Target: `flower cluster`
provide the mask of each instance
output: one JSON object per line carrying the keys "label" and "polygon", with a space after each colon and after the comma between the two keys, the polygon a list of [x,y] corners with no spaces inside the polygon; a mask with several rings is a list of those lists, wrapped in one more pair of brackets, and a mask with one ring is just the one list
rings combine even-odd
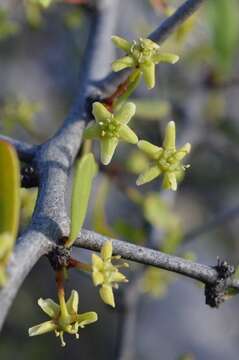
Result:
{"label": "flower cluster", "polygon": [[117,72],[124,69],[129,67],[133,67],[139,69],[142,73],[146,84],[149,89],[152,89],[155,85],[155,65],[162,62],[167,63],[174,64],[180,59],[177,55],[169,53],[161,53],[159,45],[151,40],[146,38],[140,38],[138,42],[134,41],[132,43],[127,40],[122,38],[118,36],[112,36],[112,40],[116,46],[125,51],[127,55],[121,58],[116,60],[112,63],[112,67],[113,71]]}
{"label": "flower cluster", "polygon": [[113,290],[112,288],[118,288],[118,283],[124,282],[128,281],[125,276],[119,271],[119,267],[128,267],[128,263],[124,263],[119,265],[113,265],[112,260],[116,259],[120,259],[120,256],[112,256],[113,249],[111,241],[106,241],[102,247],[101,252],[101,256],[94,254],[92,256],[92,276],[94,285],[96,286],[100,285],[101,287],[99,291],[101,297],[104,302],[109,305],[115,308],[115,304]]}
{"label": "flower cluster", "polygon": [[190,152],[191,146],[188,142],[183,146],[177,150],[175,143],[176,134],[175,123],[172,121],[168,123],[162,148],[154,145],[147,141],[143,140],[138,142],[139,149],[143,151],[152,161],[152,165],[144,172],[138,177],[136,184],[141,185],[151,181],[163,173],[163,187],[166,189],[171,189],[175,191],[177,190],[177,177],[181,175],[189,165],[182,165],[181,162],[184,157]]}
{"label": "flower cluster", "polygon": [[64,296],[59,296],[60,305],[56,304],[53,300],[49,299],[44,300],[40,298],[38,301],[38,304],[41,308],[51,319],[51,320],[44,322],[29,329],[29,336],[35,336],[54,331],[56,335],[60,337],[62,346],[66,345],[64,341],[63,336],[64,332],[74,335],[78,338],[79,336],[79,328],[83,328],[87,325],[97,321],[97,314],[94,312],[88,312],[80,314],[79,315],[78,311],[79,296],[77,290],[72,290],[71,295],[67,302],[65,302]]}
{"label": "flower cluster", "polygon": [[135,145],[138,141],[138,137],[127,125],[131,118],[134,116],[136,107],[133,103],[127,103],[121,107],[119,111],[114,114],[109,111],[104,105],[96,101],[93,105],[93,114],[95,118],[96,122],[91,125],[85,130],[84,135],[85,139],[92,139],[97,138],[100,140],[101,158],[102,163],[106,165],[109,164],[112,158],[119,141],[124,141]]}

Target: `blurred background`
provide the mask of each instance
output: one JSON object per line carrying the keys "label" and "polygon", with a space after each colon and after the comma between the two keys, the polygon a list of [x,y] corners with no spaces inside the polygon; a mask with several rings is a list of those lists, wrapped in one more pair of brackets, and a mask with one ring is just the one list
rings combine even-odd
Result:
{"label": "blurred background", "polygon": [[[131,125],[140,137],[160,146],[167,121],[176,121],[178,143],[191,142],[192,151],[187,162],[191,165],[176,194],[161,190],[160,179],[140,188],[135,187],[136,176],[147,166],[147,159],[131,145],[121,145],[110,166],[101,170],[96,178],[85,227],[106,235],[155,248],[211,265],[216,265],[217,256],[235,265],[239,263],[238,227],[239,223],[239,120],[239,45],[239,0],[207,0],[202,8],[185,23],[163,44],[162,49],[180,55],[180,61],[174,66],[160,64],[157,68],[157,86],[149,92],[143,83],[131,99],[137,104],[137,113]],[[42,258],[25,281],[10,311],[0,338],[0,360],[61,359],[182,360],[237,360],[239,351],[239,297],[233,297],[218,309],[212,309],[205,305],[204,289],[194,281],[156,269],[132,263],[128,272],[129,284],[122,286],[116,294],[118,307],[113,311],[100,301],[98,291],[87,276],[73,271],[67,284],[68,293],[73,288],[80,292],[80,312],[95,310],[99,316],[99,321],[83,330],[78,341],[66,335],[67,346],[63,350],[53,334],[30,338],[26,335],[28,328],[47,319],[37,305],[37,298],[56,297],[54,274],[47,259]],[[50,138],[61,125],[77,92],[79,73],[88,35],[90,10],[86,7],[57,1],[45,9],[34,1],[0,0],[0,133],[32,143],[41,143]],[[120,0],[115,33],[131,40],[146,36],[183,1],[173,0]],[[31,217],[38,189],[22,189],[21,232],[25,229]],[[90,259],[90,251],[76,250],[74,255],[80,259]],[[98,144],[95,144],[95,153],[98,157]]]}

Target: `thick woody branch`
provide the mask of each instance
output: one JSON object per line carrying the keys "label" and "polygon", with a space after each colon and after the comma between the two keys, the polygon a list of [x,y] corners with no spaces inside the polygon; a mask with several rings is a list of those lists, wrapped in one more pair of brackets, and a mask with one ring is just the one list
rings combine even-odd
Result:
{"label": "thick woody branch", "polygon": [[[9,264],[9,270],[8,281],[6,285],[0,292],[0,330],[3,324],[9,308],[19,288],[22,284],[25,278],[40,257],[50,251],[53,246],[65,233],[69,231],[69,220],[66,213],[65,196],[69,175],[80,147],[84,125],[87,120],[87,115],[85,109],[88,92],[89,80],[94,74],[96,67],[94,63],[98,61],[103,65],[106,60],[104,52],[98,52],[97,47],[103,48],[103,43],[97,41],[98,37],[104,29],[102,25],[101,16],[106,24],[108,19],[104,17],[103,9],[98,10],[94,10],[91,19],[91,29],[88,42],[87,50],[85,55],[88,60],[84,62],[85,66],[82,70],[81,82],[78,94],[71,110],[62,127],[53,138],[38,148],[34,158],[34,164],[39,177],[39,194],[30,229],[20,238],[13,254],[11,264]],[[111,0],[109,6],[113,15],[117,0]],[[22,145],[16,144],[18,149],[22,149]],[[113,30],[106,34],[109,38]],[[111,27],[107,26],[108,32]],[[97,57],[93,56],[97,53]]]}

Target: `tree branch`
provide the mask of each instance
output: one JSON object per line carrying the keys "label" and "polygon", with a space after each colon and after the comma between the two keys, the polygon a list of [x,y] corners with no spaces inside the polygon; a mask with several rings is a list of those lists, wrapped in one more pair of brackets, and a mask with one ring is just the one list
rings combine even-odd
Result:
{"label": "tree branch", "polygon": [[1,135],[0,134],[0,139],[9,143],[13,146],[14,146],[17,152],[20,159],[21,160],[25,162],[31,162],[34,157],[36,154],[40,146],[36,145],[31,145],[21,141],[13,139],[13,138],[7,136]]}
{"label": "tree branch", "polygon": [[[84,81],[80,84],[79,93],[68,116],[64,122],[62,127],[53,138],[46,143],[39,147],[34,159],[35,166],[39,176],[39,193],[30,228],[19,240],[13,255],[13,260],[9,265],[9,277],[6,286],[0,290],[0,330],[3,324],[9,308],[19,288],[27,275],[40,257],[51,250],[55,243],[61,238],[64,233],[69,232],[69,220],[67,216],[65,202],[65,192],[67,188],[67,183],[70,171],[80,148],[82,135],[87,116],[85,108],[88,91],[89,80],[92,75],[92,69],[95,68],[95,62],[99,61],[103,64],[100,53],[105,60],[105,55],[102,49],[102,43],[97,41],[98,36],[101,36],[102,24],[99,18],[103,16],[105,23],[107,23],[107,19],[104,15],[104,8],[93,12],[91,22],[91,29],[86,53],[85,55],[88,60],[83,63],[87,65],[82,71],[84,74]],[[116,10],[115,4],[117,0],[111,0],[109,6],[113,15]],[[95,47],[100,47],[101,52],[96,50]],[[107,12],[109,19],[111,13]],[[108,32],[111,27],[107,26]],[[106,36],[110,37],[111,32]],[[97,57],[93,56],[97,52]]]}
{"label": "tree branch", "polygon": [[[86,55],[85,68],[83,69],[84,77],[73,107],[63,126],[52,139],[37,148],[14,140],[8,139],[17,149],[22,160],[29,161],[34,157],[34,163],[39,176],[39,194],[30,229],[20,238],[14,252],[9,268],[9,279],[5,287],[0,292],[0,328],[1,328],[10,306],[20,286],[31,269],[40,257],[51,250],[55,243],[64,235],[69,233],[69,220],[67,216],[64,198],[69,174],[80,147],[84,124],[88,119],[86,112],[87,98],[96,95],[96,88],[89,87],[89,79],[98,74],[96,63],[100,63],[102,67],[107,65],[107,59],[102,41],[111,36],[113,32],[114,21],[117,10],[116,4],[118,0],[102,0],[108,7],[107,13],[105,7],[99,7],[92,15],[91,31]],[[217,273],[213,268],[171,256],[152,250],[115,240],[114,245],[114,251],[126,259],[163,268],[167,270],[176,272],[203,282],[213,283],[217,278]],[[151,36],[157,37],[157,42],[166,39],[173,29],[189,16],[203,0],[188,0],[177,12],[159,27]],[[100,235],[83,230],[77,242],[78,246],[84,247],[94,250],[99,250],[106,238]],[[113,75],[111,79],[113,86],[117,86],[114,80],[114,75],[118,82],[122,81],[122,73]],[[107,85],[107,81],[95,83],[100,91],[99,83]],[[234,288],[238,285],[233,283]]]}
{"label": "tree branch", "polygon": [[[196,11],[205,0],[188,0],[180,6],[172,15],[165,19],[159,27],[147,37],[160,44],[164,42],[172,33],[172,32],[186,20]],[[112,72],[105,78],[97,82],[97,85],[105,96],[108,96],[114,92],[120,84],[126,81],[131,72],[131,69],[127,69],[119,72]]]}
{"label": "tree branch", "polygon": [[[180,274],[207,284],[214,284],[218,277],[217,271],[212,267],[194,262],[175,256],[163,253],[159,251],[136,245],[123,241],[113,239],[113,253],[122,256],[122,258],[143,264],[157,267],[166,270]],[[92,250],[99,251],[104,243],[108,238],[104,236],[88,230],[82,230],[79,237],[73,245]],[[239,285],[238,281],[232,281],[231,286],[239,290]]]}

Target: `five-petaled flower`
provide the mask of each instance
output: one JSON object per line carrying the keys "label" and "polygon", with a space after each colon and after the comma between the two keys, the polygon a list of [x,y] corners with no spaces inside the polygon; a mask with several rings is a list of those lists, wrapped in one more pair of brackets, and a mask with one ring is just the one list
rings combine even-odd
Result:
{"label": "five-petaled flower", "polygon": [[152,144],[148,142],[143,140],[138,142],[139,149],[146,153],[153,162],[153,164],[144,172],[138,177],[136,184],[141,185],[151,181],[157,177],[161,174],[163,174],[163,187],[166,189],[171,189],[175,191],[177,190],[177,177],[189,166],[182,165],[181,162],[184,157],[190,152],[191,146],[188,142],[183,146],[177,150],[175,144],[176,131],[174,122],[170,121],[167,126],[164,140],[163,147],[159,147]]}
{"label": "five-petaled flower", "polygon": [[29,336],[34,336],[43,334],[49,332],[54,331],[56,335],[60,337],[62,346],[66,345],[64,341],[63,336],[64,332],[75,335],[77,339],[79,336],[78,332],[80,328],[84,328],[84,326],[92,323],[98,320],[97,314],[94,312],[89,312],[78,314],[78,310],[79,296],[77,290],[72,290],[71,295],[66,303],[64,297],[59,297],[60,305],[56,304],[53,300],[49,299],[43,300],[41,297],[38,301],[38,304],[41,308],[52,320],[44,322],[29,329]]}
{"label": "five-petaled flower", "polygon": [[134,115],[136,107],[133,103],[127,103],[120,108],[115,114],[111,113],[104,105],[96,101],[93,105],[93,114],[95,118],[96,122],[91,125],[85,129],[84,136],[87,139],[92,139],[97,138],[100,140],[101,158],[102,163],[105,165],[109,164],[112,158],[119,141],[124,141],[135,145],[138,141],[138,136],[126,125]]}
{"label": "five-petaled flower", "polygon": [[161,53],[159,45],[151,40],[146,38],[140,38],[138,42],[134,41],[132,43],[118,36],[112,36],[112,40],[116,46],[125,51],[127,55],[119,59],[115,60],[112,64],[112,69],[116,72],[124,69],[129,67],[133,67],[139,69],[142,73],[146,84],[149,89],[153,88],[155,85],[155,65],[161,63],[161,62],[173,64],[177,62],[180,59],[177,55],[169,53]]}
{"label": "five-petaled flower", "polygon": [[128,281],[124,275],[117,269],[120,267],[128,267],[128,263],[124,263],[119,265],[113,265],[112,262],[113,259],[120,259],[120,256],[112,256],[112,252],[113,250],[112,245],[112,241],[107,240],[103,245],[101,251],[101,257],[95,254],[92,255],[92,274],[93,282],[95,286],[101,285],[99,292],[102,299],[105,303],[115,308],[114,294],[112,288],[118,288],[118,283],[122,282],[126,282]]}

